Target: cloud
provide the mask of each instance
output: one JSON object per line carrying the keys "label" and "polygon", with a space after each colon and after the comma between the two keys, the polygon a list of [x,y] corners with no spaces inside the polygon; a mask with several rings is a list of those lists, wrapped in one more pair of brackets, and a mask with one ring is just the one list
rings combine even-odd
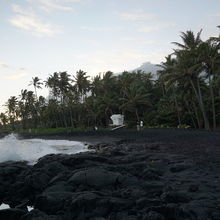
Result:
{"label": "cloud", "polygon": [[0,79],[8,79],[12,80],[19,79],[25,77],[25,76],[30,74],[30,73],[26,68],[22,67],[21,68],[15,67],[11,65],[10,66],[4,63],[1,63],[0,61],[0,67],[6,68],[8,69],[0,69]]}
{"label": "cloud", "polygon": [[68,5],[65,4],[76,3],[78,3],[82,1],[85,1],[83,0],[26,0],[27,2],[32,3],[36,3],[40,5],[40,9],[41,8],[46,11],[49,12],[53,10],[57,10],[70,11],[73,9],[72,6]]}
{"label": "cloud", "polygon": [[82,26],[81,29],[87,31],[91,31],[106,32],[112,31],[115,29],[108,27],[96,27]]}
{"label": "cloud", "polygon": [[[65,6],[59,3],[59,2],[63,2],[61,1],[56,1],[52,0],[54,1],[48,0],[36,0],[34,1],[39,3],[41,8],[44,10],[50,12],[48,11],[55,10],[59,10],[68,11],[72,10],[72,7],[68,6]],[[31,2],[33,2],[33,0],[28,1]]]}
{"label": "cloud", "polygon": [[141,42],[145,45],[161,45],[157,42],[152,40],[145,40]]}
{"label": "cloud", "polygon": [[0,62],[0,68],[9,68],[9,65],[2,62]]}
{"label": "cloud", "polygon": [[138,42],[139,45],[150,45],[159,46],[162,44],[157,41],[153,40],[146,40],[144,39],[143,41],[143,38],[140,38],[136,37],[138,38],[131,37],[127,36],[129,37],[124,37],[120,38],[120,42],[121,41],[125,42],[126,41],[130,43],[130,44],[134,44]]}
{"label": "cloud", "polygon": [[1,78],[13,80],[22,78],[27,75],[29,74],[26,72],[21,72],[19,73],[5,76],[1,76]]}
{"label": "cloud", "polygon": [[175,24],[164,24],[160,25],[148,26],[143,27],[138,29],[138,31],[143,32],[147,32],[145,33],[156,31],[160,31],[158,30],[165,29],[175,27]]}
{"label": "cloud", "polygon": [[124,20],[136,22],[134,21],[142,21],[151,20],[157,18],[157,15],[156,14],[146,13],[145,13],[141,11],[136,11],[138,12],[124,12],[119,14],[120,17]]}
{"label": "cloud", "polygon": [[136,68],[146,61],[149,61],[153,63],[160,63],[167,54],[168,54],[167,51],[158,50],[153,52],[145,52],[138,50],[130,48],[131,49],[127,48],[128,49],[121,50],[117,50],[111,51],[107,53],[103,52],[96,52],[88,54],[82,54],[77,56],[77,58],[79,66],[82,65],[86,66],[86,71],[91,74],[94,75],[98,74],[100,72],[105,72],[109,70],[110,70],[116,73],[121,72],[125,70],[131,70]]}
{"label": "cloud", "polygon": [[45,36],[50,37],[60,32],[60,29],[48,23],[46,23],[43,21],[37,16],[36,15],[31,8],[26,9],[21,7],[18,5],[12,5],[12,9],[16,14],[15,16],[9,19],[9,21],[12,25],[24,30],[30,32],[34,35],[40,37]]}
{"label": "cloud", "polygon": [[216,17],[220,17],[220,14],[218,13],[216,14],[212,14],[209,16]]}

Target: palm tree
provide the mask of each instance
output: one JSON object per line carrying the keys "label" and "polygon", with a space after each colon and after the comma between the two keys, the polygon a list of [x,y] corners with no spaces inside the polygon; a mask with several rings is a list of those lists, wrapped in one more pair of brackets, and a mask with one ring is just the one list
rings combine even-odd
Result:
{"label": "palm tree", "polygon": [[68,92],[70,88],[70,77],[69,79],[70,75],[68,74],[66,73],[68,72],[60,72],[59,75],[59,88],[61,95],[61,103],[64,103],[65,97]]}
{"label": "palm tree", "polygon": [[45,123],[47,127],[52,128],[62,126],[62,122],[60,121],[62,121],[60,117],[59,106],[57,100],[53,99],[50,99],[48,102],[48,104],[46,108],[43,112],[43,118]]}
{"label": "palm tree", "polygon": [[47,106],[46,107],[47,102],[46,104],[46,100],[43,96],[39,96],[39,97],[36,103],[35,104],[37,111],[37,116],[39,121],[38,122],[40,123],[37,123],[41,126],[39,127],[43,127],[43,125],[46,125],[46,121],[44,119],[43,121],[44,112]]}
{"label": "palm tree", "polygon": [[74,81],[75,83],[76,90],[81,99],[81,101],[84,101],[86,94],[89,90],[89,85],[90,87],[89,79],[88,81],[89,76],[86,76],[86,72],[85,72],[81,70],[80,70],[76,72],[76,76],[72,76],[74,77],[73,83]]}
{"label": "palm tree", "polygon": [[[202,29],[201,31],[197,33],[196,38],[192,31],[187,31],[186,33],[182,32],[181,37],[184,43],[185,44],[182,44],[174,42],[174,44],[180,47],[182,49],[178,50],[174,50],[177,58],[177,63],[175,67],[175,73],[176,77],[180,79],[181,78],[187,81],[189,81],[192,87],[199,104],[203,117],[206,130],[210,130],[210,127],[205,107],[201,90],[201,83],[202,79],[201,79],[200,75],[202,71],[201,64],[198,58],[198,53],[199,49],[198,49],[202,43],[200,37]],[[175,76],[174,79],[175,81]]]}
{"label": "palm tree", "polygon": [[102,88],[104,95],[108,94],[110,92],[113,87],[115,83],[115,76],[114,78],[113,73],[114,72],[108,71],[104,73],[103,72],[102,83]]}
{"label": "palm tree", "polygon": [[6,129],[6,125],[8,121],[8,119],[6,115],[7,114],[1,113],[0,115],[0,119],[5,129]]}
{"label": "palm tree", "polygon": [[32,81],[31,79],[29,86],[32,85],[34,86],[35,94],[37,100],[38,98],[37,93],[37,89],[42,89],[41,85],[43,84],[39,78],[37,77],[32,77]]}
{"label": "palm tree", "polygon": [[120,75],[118,77],[118,83],[120,88],[120,92],[123,98],[124,98],[126,94],[126,90],[127,91],[134,80],[134,73],[130,73],[130,72],[125,71]]}
{"label": "palm tree", "polygon": [[60,95],[59,84],[59,75],[56,71],[55,73],[52,74],[54,75],[50,75],[45,82],[45,86],[49,88],[50,94],[51,96],[57,100],[59,95]]}
{"label": "palm tree", "polygon": [[95,76],[92,80],[90,87],[92,95],[93,96],[97,97],[97,96],[101,95],[102,91],[103,93],[102,86],[102,80],[100,75],[96,75],[98,76]]}
{"label": "palm tree", "polygon": [[8,100],[6,104],[7,109],[9,117],[10,122],[12,126],[12,130],[16,129],[15,128],[15,122],[17,110],[17,98],[15,96],[11,96]]}
{"label": "palm tree", "polygon": [[21,100],[24,100],[25,102],[27,95],[27,91],[28,93],[27,89],[23,90],[22,88],[20,96]]}
{"label": "palm tree", "polygon": [[[201,35],[202,29],[197,33],[196,37],[192,31],[181,32],[181,35],[180,36],[183,42],[183,44],[176,42],[171,42],[180,48],[182,50],[190,50],[188,51],[195,50],[202,42],[202,41],[200,37]],[[175,49],[174,51],[176,51]]]}
{"label": "palm tree", "polygon": [[121,99],[123,102],[123,104],[119,107],[125,111],[129,111],[130,112],[135,113],[138,122],[139,120],[140,122],[140,115],[139,117],[138,107],[141,105],[145,105],[149,104],[149,94],[146,94],[143,87],[141,87],[137,84],[136,83],[132,83],[126,91],[125,93],[125,97]]}
{"label": "palm tree", "polygon": [[220,50],[220,45],[218,44],[217,44],[210,39],[207,41],[202,43],[199,48],[199,56],[203,70],[206,72],[206,76],[208,79],[209,86],[211,99],[212,105],[213,125],[213,128],[215,131],[216,127],[216,119],[215,100],[214,87],[215,79],[217,74],[216,73],[218,64],[220,64],[220,55],[218,52],[219,48]]}
{"label": "palm tree", "polygon": [[161,69],[162,70],[158,70],[159,81],[163,82],[165,86],[165,89],[169,91],[170,90],[172,94],[171,98],[175,99],[174,100],[176,110],[178,119],[179,126],[181,123],[180,108],[177,99],[177,93],[179,84],[184,82],[184,79],[182,75],[178,73],[176,69],[175,68],[177,64],[177,60],[176,58],[172,58],[172,55],[168,55],[166,58],[165,56],[166,62],[163,62],[159,65],[158,65]]}

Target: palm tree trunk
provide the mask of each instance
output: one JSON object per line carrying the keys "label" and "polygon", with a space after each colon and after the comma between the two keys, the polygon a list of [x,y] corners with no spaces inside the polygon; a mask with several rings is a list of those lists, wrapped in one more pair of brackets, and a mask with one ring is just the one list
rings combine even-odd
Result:
{"label": "palm tree trunk", "polygon": [[193,117],[193,113],[190,108],[190,106],[188,102],[188,101],[185,100],[185,104],[188,112],[190,115],[192,122],[192,123],[195,129],[196,128],[197,128],[195,121]]}
{"label": "palm tree trunk", "polygon": [[180,125],[181,124],[181,120],[180,115],[179,108],[176,96],[174,88],[173,87],[173,92],[175,105],[177,113],[178,119],[178,124]]}
{"label": "palm tree trunk", "polygon": [[213,130],[216,130],[216,117],[215,104],[215,100],[213,86],[210,74],[208,74],[209,82],[209,86],[211,98],[212,104],[212,108],[213,122]]}
{"label": "palm tree trunk", "polygon": [[197,78],[197,81],[198,91],[197,91],[195,86],[192,80],[190,78],[190,82],[192,86],[194,91],[199,104],[200,109],[202,113],[204,121],[204,125],[205,129],[210,130],[210,126],[209,123],[205,110],[203,101],[202,97],[201,92],[199,81]]}
{"label": "palm tree trunk", "polygon": [[22,128],[25,129],[26,129],[26,118],[27,117],[23,116],[22,121]]}
{"label": "palm tree trunk", "polygon": [[35,92],[36,100],[38,100],[37,91],[36,86],[33,88],[35,88]]}
{"label": "palm tree trunk", "polygon": [[195,102],[192,102],[193,108],[196,118],[199,130],[200,129],[202,128],[201,125],[200,119],[197,107],[195,104]]}
{"label": "palm tree trunk", "polygon": [[65,127],[68,127],[66,119],[65,113],[63,113],[63,122]]}
{"label": "palm tree trunk", "polygon": [[137,119],[137,121],[140,122],[140,119],[138,113],[138,109],[136,107],[135,112]]}
{"label": "palm tree trunk", "polygon": [[163,97],[167,96],[166,95],[166,90],[163,82],[162,84],[162,89]]}
{"label": "palm tree trunk", "polygon": [[73,118],[72,111],[72,107],[70,105],[70,115],[71,127],[74,127]]}
{"label": "palm tree trunk", "polygon": [[15,128],[14,117],[12,115],[10,118],[11,127],[14,132]]}
{"label": "palm tree trunk", "polygon": [[209,121],[207,117],[205,109],[203,100],[201,92],[200,84],[198,79],[197,78],[197,83],[199,95],[200,103],[202,111],[203,117],[204,117],[205,129],[210,130],[210,126]]}

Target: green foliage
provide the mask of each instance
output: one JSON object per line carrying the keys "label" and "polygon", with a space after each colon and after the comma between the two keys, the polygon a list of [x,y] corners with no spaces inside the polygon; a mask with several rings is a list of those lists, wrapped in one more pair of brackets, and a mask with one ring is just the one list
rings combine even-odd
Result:
{"label": "green foliage", "polygon": [[185,124],[182,124],[178,125],[178,128],[184,129],[188,129],[192,127],[190,126]]}
{"label": "green foliage", "polygon": [[174,127],[166,125],[167,124],[160,124],[160,125],[146,126],[143,127],[145,128],[174,128]]}
{"label": "green foliage", "polygon": [[[17,133],[29,133],[44,134],[61,133],[71,133],[85,131],[94,131],[94,127],[80,127],[74,128],[70,127],[66,128],[61,127],[59,128],[49,128],[33,129],[19,129],[14,131]],[[100,127],[98,127],[98,130],[108,130],[108,129]],[[8,131],[7,129],[6,131]]]}
{"label": "green foliage", "polygon": [[[6,129],[17,130],[20,132],[28,132],[30,128],[32,132],[43,133],[71,132],[79,130],[93,130],[95,125],[106,129],[110,123],[110,116],[113,114],[124,114],[126,124],[128,128],[136,128],[137,122],[144,121],[145,127],[164,128],[168,127],[191,128],[199,128],[214,129],[218,127],[220,123],[220,52],[220,38],[211,38],[206,41],[201,40],[201,31],[195,34],[191,31],[181,32],[180,37],[183,43],[173,42],[177,47],[172,54],[168,55],[160,65],[157,77],[139,70],[130,72],[126,71],[120,74],[115,75],[110,71],[98,75],[91,79],[86,72],[79,70],[72,76],[65,72],[56,72],[48,76],[47,80],[43,84],[38,77],[33,77],[30,83],[33,87],[35,91],[21,90],[21,94],[17,97],[13,96],[9,98],[6,104],[6,112],[0,114],[0,123],[1,129]],[[50,93],[49,100],[41,96],[37,97],[37,91],[44,86],[49,88]]]}

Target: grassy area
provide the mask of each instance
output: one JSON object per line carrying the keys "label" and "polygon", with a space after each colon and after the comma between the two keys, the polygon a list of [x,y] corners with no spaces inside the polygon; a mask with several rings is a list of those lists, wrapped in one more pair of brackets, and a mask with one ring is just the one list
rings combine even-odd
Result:
{"label": "grassy area", "polygon": [[11,133],[11,129],[0,129],[0,132],[3,133]]}
{"label": "grassy area", "polygon": [[[89,127],[85,128],[84,127],[74,128],[70,127],[64,128],[65,127],[62,127],[58,128],[46,128],[30,129],[22,129],[16,130],[13,132],[18,133],[42,133],[46,134],[53,133],[66,133],[84,131],[93,131],[94,129],[93,127]],[[108,128],[99,128],[99,130],[108,130]]]}
{"label": "grassy area", "polygon": [[[17,133],[31,133],[44,134],[61,133],[70,133],[77,132],[90,131],[94,131],[94,127],[80,127],[76,128],[70,127],[61,127],[57,128],[46,128],[28,129],[18,129],[12,132]],[[147,126],[146,125],[142,128],[175,128],[165,125]],[[13,131],[9,129],[0,129],[0,132],[5,133],[10,133]],[[104,131],[109,130],[109,128],[99,127],[98,130],[100,131]],[[189,126],[185,125],[181,125],[177,127],[180,128],[190,128]],[[131,128],[136,130],[136,127]],[[126,129],[130,129],[128,128],[126,127]],[[125,129],[124,127],[123,129]]]}

